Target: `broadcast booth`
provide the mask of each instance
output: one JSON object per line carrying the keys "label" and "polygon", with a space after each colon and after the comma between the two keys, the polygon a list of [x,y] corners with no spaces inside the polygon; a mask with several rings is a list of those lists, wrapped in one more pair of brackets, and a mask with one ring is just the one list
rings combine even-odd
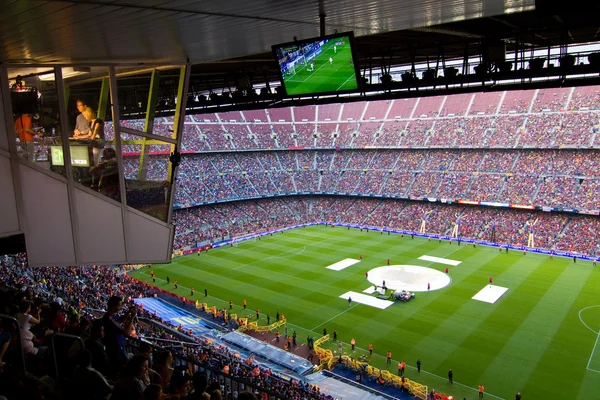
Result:
{"label": "broadcast booth", "polygon": [[[70,65],[35,65],[3,64],[0,68],[1,95],[0,118],[4,122],[0,130],[0,149],[7,149],[0,159],[0,198],[4,206],[0,216],[9,232],[25,234],[29,264],[34,265],[128,264],[156,262],[169,262],[174,228],[171,222],[174,193],[189,78],[189,64],[177,62],[160,65]],[[118,94],[132,81],[144,81],[149,90],[133,102]],[[170,130],[155,130],[155,119],[161,112],[176,116]],[[150,154],[159,155],[165,159],[160,169],[149,172],[147,160]],[[166,107],[164,96],[166,92],[173,98],[173,81],[176,86],[176,100]]]}

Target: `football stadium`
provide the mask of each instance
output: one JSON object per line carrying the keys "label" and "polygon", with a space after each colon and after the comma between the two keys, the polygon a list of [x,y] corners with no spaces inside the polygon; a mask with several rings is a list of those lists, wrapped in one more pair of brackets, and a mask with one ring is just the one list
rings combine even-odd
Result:
{"label": "football stadium", "polygon": [[[451,2],[383,1],[376,6],[355,0],[232,4],[209,0],[201,3],[64,2],[5,2],[0,65],[0,400],[27,399],[192,400],[312,400],[597,399],[600,388],[600,77],[599,6],[576,1],[568,6],[545,0]],[[88,34],[72,34],[73,27],[93,22],[97,30]]]}

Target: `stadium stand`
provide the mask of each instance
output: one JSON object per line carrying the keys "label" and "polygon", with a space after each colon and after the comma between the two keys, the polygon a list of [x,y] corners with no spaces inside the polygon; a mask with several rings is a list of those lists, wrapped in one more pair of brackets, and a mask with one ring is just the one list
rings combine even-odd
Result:
{"label": "stadium stand", "polygon": [[[134,299],[160,296],[171,302],[182,300],[128,278],[120,268],[78,267],[50,267],[37,270],[27,267],[24,254],[2,256],[0,274],[5,290],[1,299],[2,310],[21,318],[18,309],[27,317],[40,322],[21,330],[21,335],[29,332],[39,337],[34,346],[26,346],[28,339],[22,336],[23,347],[27,349],[25,361],[29,370],[41,375],[47,370],[47,377],[58,381],[66,398],[105,398],[112,393],[111,399],[140,399],[151,384],[160,385],[165,393],[184,397],[195,388],[199,395],[211,384],[216,384],[227,398],[246,389],[269,398],[333,400],[332,396],[320,393],[319,387],[293,379],[284,379],[267,367],[254,363],[251,356],[241,358],[227,347],[219,344],[202,341],[189,330],[135,305]],[[35,383],[35,378],[29,377],[28,381],[4,382],[5,394],[22,398],[36,398],[44,394],[54,396],[51,387]],[[10,344],[5,360],[14,362],[22,345]],[[119,319],[130,332],[117,331],[112,327]],[[136,317],[135,332],[127,322]],[[87,287],[106,288],[106,291],[89,291]],[[12,329],[3,332],[19,337],[19,333]],[[195,383],[178,387],[179,381]]]}
{"label": "stadium stand", "polygon": [[[600,226],[596,216],[455,204],[459,201],[503,203],[529,207],[537,206],[552,210],[599,210],[600,151],[594,148],[599,119],[595,87],[568,89],[542,89],[531,91],[442,96],[426,98],[195,115],[186,117],[182,162],[179,168],[173,222],[175,226],[174,249],[190,249],[249,234],[267,232],[298,224],[330,222],[418,232],[422,217],[427,213],[426,235],[449,235],[457,216],[461,218],[459,237],[522,246],[527,244],[529,224],[535,222],[535,247],[596,256],[600,251],[595,239]],[[94,325],[93,319],[100,317],[110,295],[124,296],[128,305],[137,297],[165,296],[149,287],[132,282],[118,270],[56,267],[48,275],[25,268],[2,268],[4,282],[14,290],[45,280],[39,295],[50,300],[60,297],[67,303],[63,309],[80,311],[79,323],[69,321],[64,331],[86,340],[86,334],[79,325]],[[245,363],[232,359],[229,348],[207,345],[181,327],[174,326],[152,314],[142,311],[144,322],[137,327],[137,335],[154,338],[151,345],[164,348],[164,340],[179,340],[182,346],[171,349],[173,359],[191,364],[217,382],[224,382],[218,373],[226,362],[235,369],[224,391],[246,387],[282,398],[330,399],[314,386],[287,381],[259,365],[258,379]],[[151,145],[145,174],[148,180],[164,180],[168,156],[168,146]],[[140,146],[127,145],[123,161],[126,178],[136,178],[138,171]],[[156,118],[155,133],[168,137],[173,127],[172,117]],[[104,293],[85,293],[86,281],[108,288]],[[15,266],[21,262],[18,257],[3,257],[3,265]],[[57,287],[72,287],[71,293],[56,292]],[[4,305],[14,309],[18,295]],[[452,204],[419,201],[426,197]],[[127,121],[129,127],[139,127],[140,121]],[[132,349],[140,343],[130,339],[128,346]],[[108,123],[107,136],[113,135]]]}

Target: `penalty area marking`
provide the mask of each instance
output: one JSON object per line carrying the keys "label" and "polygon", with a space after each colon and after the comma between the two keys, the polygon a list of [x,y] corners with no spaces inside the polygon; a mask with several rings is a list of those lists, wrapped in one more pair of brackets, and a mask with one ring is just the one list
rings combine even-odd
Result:
{"label": "penalty area marking", "polygon": [[588,309],[600,307],[600,305],[595,305],[593,306],[589,306],[584,308],[579,311],[578,315],[580,320],[585,327],[595,334],[596,334],[596,340],[586,366],[586,369],[593,372],[598,373],[600,373],[600,370],[595,370],[597,369],[590,368],[590,365],[594,356],[600,337],[600,332],[598,332],[593,329],[586,324],[581,316],[582,312]]}
{"label": "penalty area marking", "polygon": [[325,268],[333,270],[338,271],[342,270],[355,264],[360,262],[360,260],[353,259],[349,258],[347,258],[343,260],[328,266]]}
{"label": "penalty area marking", "polygon": [[423,255],[417,259],[421,260],[444,264],[446,265],[457,266],[462,263],[460,261],[443,258],[436,257],[432,256]]}
{"label": "penalty area marking", "polygon": [[472,299],[493,304],[508,291],[508,288],[498,286],[489,284],[491,285],[487,285],[476,294]]}

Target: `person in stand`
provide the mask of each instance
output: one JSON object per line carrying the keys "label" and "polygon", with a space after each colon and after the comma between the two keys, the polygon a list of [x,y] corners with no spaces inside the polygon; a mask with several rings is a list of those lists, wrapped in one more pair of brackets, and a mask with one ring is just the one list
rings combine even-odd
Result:
{"label": "person in stand", "polygon": [[123,318],[118,319],[118,314],[122,309],[123,305],[120,297],[116,296],[111,296],[107,303],[107,310],[102,319],[104,327],[106,352],[108,356],[111,366],[111,370],[115,372],[121,371],[127,362],[128,356],[125,347],[125,335],[131,332],[137,313],[137,307],[131,306]]}
{"label": "person in stand", "polygon": [[120,198],[119,187],[119,179],[116,152],[113,148],[107,147],[102,152],[101,161],[94,166],[90,168],[90,173],[92,176],[92,187],[107,196],[117,200]]}
{"label": "person in stand", "polygon": [[23,113],[15,120],[14,129],[19,139],[21,153],[21,157],[32,162],[35,160],[35,149],[34,136],[41,136],[41,134],[33,130],[31,114]]}
{"label": "person in stand", "polygon": [[89,107],[86,107],[82,113],[84,116],[90,128],[88,136],[79,137],[82,139],[86,139],[92,141],[93,151],[94,164],[98,164],[100,161],[100,156],[104,147],[105,143],[104,128],[104,123],[101,119],[97,118],[97,114]]}
{"label": "person in stand", "polygon": [[78,99],[76,103],[77,108],[79,112],[76,118],[76,121],[73,138],[76,139],[82,139],[89,136],[90,132],[90,126],[88,121],[83,113],[88,107],[84,100]]}
{"label": "person in stand", "polygon": [[420,373],[421,369],[421,361],[419,358],[416,363],[418,372]]}
{"label": "person in stand", "polygon": [[92,358],[92,367],[104,375],[108,375],[110,372],[110,365],[108,357],[106,353],[106,348],[103,342],[104,334],[104,327],[102,319],[93,320],[90,331],[91,335],[89,339],[85,341],[85,349],[91,352]]}
{"label": "person in stand", "polygon": [[448,374],[448,380],[450,384],[453,384],[453,373],[452,369],[449,369]]}

